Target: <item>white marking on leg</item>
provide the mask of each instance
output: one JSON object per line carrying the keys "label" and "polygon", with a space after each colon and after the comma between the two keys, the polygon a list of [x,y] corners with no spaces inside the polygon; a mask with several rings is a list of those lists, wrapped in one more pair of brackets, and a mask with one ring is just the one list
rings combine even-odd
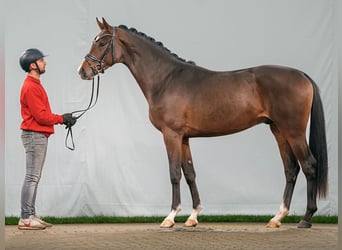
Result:
{"label": "white marking on leg", "polygon": [[193,210],[191,214],[188,218],[186,222],[185,221],[185,226],[188,227],[193,227],[197,226],[198,222],[197,217],[200,212],[203,208],[201,204],[199,205],[194,209]]}
{"label": "white marking on leg", "polygon": [[194,209],[193,210],[191,214],[188,219],[193,219],[191,220],[197,221],[197,217],[200,212],[203,208],[201,204],[199,205]]}
{"label": "white marking on leg", "polygon": [[282,202],[280,206],[280,208],[279,212],[270,220],[275,223],[279,226],[281,225],[281,221],[284,217],[288,215],[289,211],[288,209],[283,202]]}
{"label": "white marking on leg", "polygon": [[169,220],[174,223],[174,220],[177,215],[181,210],[180,204],[176,209],[172,209],[170,213],[164,220]]}

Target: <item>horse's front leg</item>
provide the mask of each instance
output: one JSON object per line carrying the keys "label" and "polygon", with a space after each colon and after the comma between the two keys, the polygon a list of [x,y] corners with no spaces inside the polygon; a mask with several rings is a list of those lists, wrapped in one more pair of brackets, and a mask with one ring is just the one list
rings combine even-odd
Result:
{"label": "horse's front leg", "polygon": [[164,220],[159,227],[168,228],[173,227],[175,223],[174,219],[181,209],[180,187],[181,173],[181,152],[182,136],[177,134],[172,131],[167,132],[169,133],[163,132],[164,137],[164,141],[167,151],[169,163],[170,178],[172,186],[172,199],[171,212]]}
{"label": "horse's front leg", "polygon": [[193,210],[191,214],[188,218],[184,225],[187,227],[193,227],[197,226],[198,222],[197,217],[202,208],[196,183],[196,174],[194,168],[189,143],[189,139],[184,137],[182,145],[182,168],[185,178],[190,190],[193,203]]}

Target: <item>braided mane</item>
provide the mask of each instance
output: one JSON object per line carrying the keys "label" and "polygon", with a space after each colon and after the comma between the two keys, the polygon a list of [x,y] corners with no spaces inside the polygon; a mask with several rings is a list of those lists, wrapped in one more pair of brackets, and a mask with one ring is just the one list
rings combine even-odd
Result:
{"label": "braided mane", "polygon": [[187,61],[184,59],[180,57],[176,54],[171,52],[169,49],[164,46],[162,42],[158,41],[142,32],[137,31],[134,27],[129,28],[125,25],[120,25],[117,27],[133,33],[140,36],[146,40],[149,41],[165,50],[167,52],[174,57],[179,60],[183,62],[185,62],[191,64],[196,65],[195,62],[191,61]]}

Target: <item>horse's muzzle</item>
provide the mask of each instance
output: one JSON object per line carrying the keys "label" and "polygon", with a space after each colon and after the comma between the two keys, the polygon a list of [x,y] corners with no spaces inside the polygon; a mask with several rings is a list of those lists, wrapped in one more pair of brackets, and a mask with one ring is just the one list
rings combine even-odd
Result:
{"label": "horse's muzzle", "polygon": [[90,70],[88,74],[87,72],[82,65],[84,64],[81,64],[78,69],[78,71],[77,69],[79,76],[80,74],[81,79],[85,80],[89,80],[93,79],[94,76],[91,70]]}

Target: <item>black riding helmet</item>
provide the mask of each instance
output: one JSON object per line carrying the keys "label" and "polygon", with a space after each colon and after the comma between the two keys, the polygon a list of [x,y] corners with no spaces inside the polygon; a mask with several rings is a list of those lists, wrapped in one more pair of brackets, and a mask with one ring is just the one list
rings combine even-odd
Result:
{"label": "black riding helmet", "polygon": [[[20,60],[19,60],[21,67],[25,72],[30,72],[29,67],[31,63],[34,63],[39,59],[43,57],[47,57],[39,50],[34,48],[32,48],[24,51],[20,57]],[[40,71],[38,67],[37,65],[38,71]]]}

